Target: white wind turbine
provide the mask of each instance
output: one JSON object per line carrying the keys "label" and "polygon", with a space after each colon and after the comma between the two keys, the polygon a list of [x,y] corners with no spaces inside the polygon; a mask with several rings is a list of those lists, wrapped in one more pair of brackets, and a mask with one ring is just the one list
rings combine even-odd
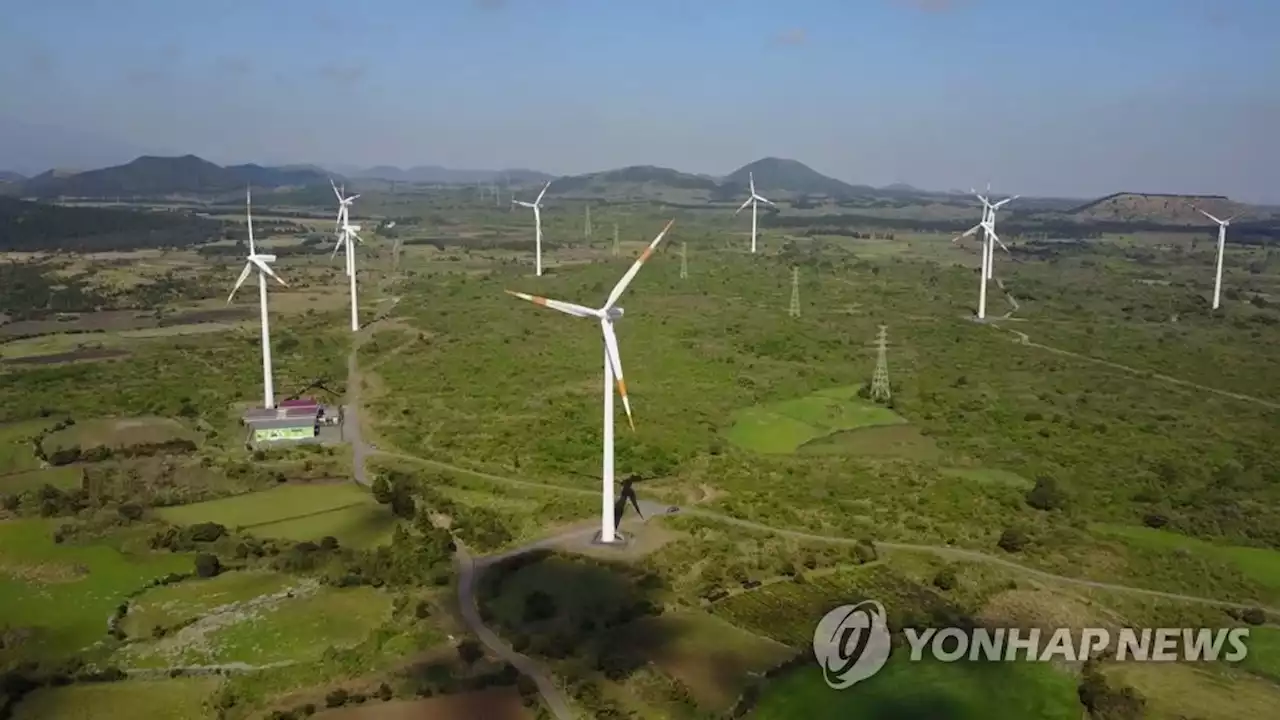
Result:
{"label": "white wind turbine", "polygon": [[235,293],[253,271],[257,270],[259,294],[264,395],[264,407],[271,408],[275,407],[274,400],[270,346],[270,338],[267,305],[267,276],[273,278],[286,287],[286,283],[270,268],[269,263],[276,261],[276,256],[269,254],[257,254],[255,245],[252,226],[250,190],[246,189],[246,213],[249,242],[249,252],[246,263],[227,300],[229,304]]}
{"label": "white wind turbine", "polygon": [[648,260],[674,223],[674,218],[664,228],[637,259],[613,289],[602,307],[598,309],[507,290],[507,294],[578,317],[598,319],[603,336],[604,358],[602,515],[601,543],[615,543],[614,508],[614,424],[613,385],[616,379],[618,393],[621,397],[630,427],[635,430],[628,398],[613,323],[623,316],[623,309],[615,304],[644,264]]}
{"label": "white wind turbine", "polygon": [[[982,257],[980,275],[980,289],[977,319],[985,319],[987,281],[993,278],[994,245],[998,243],[1007,254],[1009,249],[999,238],[995,231],[995,211],[1021,195],[1015,195],[1004,199],[994,204],[990,202],[987,196],[972,191],[983,204],[983,214],[980,223],[954,238],[953,243],[980,230],[984,233],[981,247]],[[988,196],[990,191],[988,186]]]}
{"label": "white wind turbine", "polygon": [[354,253],[354,241],[360,240],[358,233],[362,226],[357,225],[351,225],[349,221],[349,211],[351,204],[361,195],[344,196],[345,186],[340,190],[330,179],[331,185],[340,204],[337,220],[338,238],[331,255],[331,259],[339,249],[344,249],[346,272],[349,278],[350,296],[351,328],[353,332],[359,330],[357,295],[357,284]]}
{"label": "white wind turbine", "polygon": [[1214,291],[1212,309],[1217,310],[1220,306],[1221,284],[1222,278],[1226,231],[1231,222],[1236,216],[1231,216],[1224,220],[1216,217],[1198,208],[1191,206],[1196,210],[1219,225]]}
{"label": "white wind turbine", "polygon": [[536,235],[535,240],[535,253],[536,275],[540,277],[542,273],[541,250],[542,233],[540,215],[540,211],[542,207],[541,201],[551,183],[552,182],[548,181],[533,203],[512,199],[512,203],[514,204],[533,209],[535,218]]}
{"label": "white wind turbine", "polygon": [[757,208],[760,201],[776,207],[776,205],[771,201],[757,193],[754,184],[753,172],[749,172],[749,177],[750,197],[734,212],[735,216],[749,205],[751,206],[752,212],[751,253],[755,254],[757,250]]}

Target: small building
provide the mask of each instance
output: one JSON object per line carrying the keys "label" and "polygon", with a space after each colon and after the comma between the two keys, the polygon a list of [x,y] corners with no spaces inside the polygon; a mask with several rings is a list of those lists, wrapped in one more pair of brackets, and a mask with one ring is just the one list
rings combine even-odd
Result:
{"label": "small building", "polygon": [[250,425],[252,432],[250,440],[255,443],[264,443],[280,441],[297,441],[314,439],[318,434],[319,430],[315,416],[305,416],[301,417],[288,417],[258,421]]}

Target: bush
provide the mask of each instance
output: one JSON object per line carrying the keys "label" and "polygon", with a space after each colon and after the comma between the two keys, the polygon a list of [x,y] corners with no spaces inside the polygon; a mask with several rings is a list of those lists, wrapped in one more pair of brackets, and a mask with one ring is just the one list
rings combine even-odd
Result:
{"label": "bush", "polygon": [[391,700],[394,694],[390,686],[386,682],[381,683],[377,691],[377,696],[380,700],[385,701]]}
{"label": "bush", "polygon": [[120,505],[117,509],[119,516],[124,519],[130,521],[136,521],[142,518],[145,509],[140,505],[136,503],[128,502]]}
{"label": "bush", "polygon": [[1265,624],[1267,620],[1266,612],[1262,608],[1255,607],[1244,610],[1241,614],[1241,619],[1246,623],[1250,625],[1259,626]]}
{"label": "bush", "polygon": [[349,696],[345,689],[339,688],[328,693],[325,698],[326,707],[333,708],[340,707],[346,704]]}
{"label": "bush", "polygon": [[339,548],[339,542],[334,536],[326,536],[321,539],[319,546],[321,550],[330,552],[335,551]]}
{"label": "bush", "polygon": [[945,568],[938,571],[935,575],[932,581],[934,586],[944,591],[949,591],[954,589],[958,584],[958,579],[954,570],[950,568]]}
{"label": "bush", "polygon": [[1169,521],[1168,517],[1160,513],[1147,513],[1143,518],[1143,524],[1147,527],[1155,529],[1159,529],[1165,527]]}
{"label": "bush", "polygon": [[183,534],[193,542],[215,542],[226,534],[226,529],[222,524],[205,522],[190,526]]}
{"label": "bush", "polygon": [[1025,500],[1029,506],[1044,511],[1049,511],[1062,508],[1067,501],[1055,478],[1044,475],[1037,477],[1034,487],[1026,493]]}
{"label": "bush", "polygon": [[1015,528],[1007,528],[1001,535],[997,543],[1000,548],[1008,552],[1013,553],[1019,552],[1026,547],[1030,540],[1026,533],[1019,529]]}
{"label": "bush", "polygon": [[457,647],[457,651],[460,659],[467,664],[471,664],[480,659],[483,655],[483,651],[477,642],[468,639],[461,642]]}
{"label": "bush", "polygon": [[873,542],[865,539],[859,541],[854,549],[855,555],[859,563],[863,564],[874,561],[878,558],[878,553]]}
{"label": "bush", "polygon": [[220,561],[216,555],[209,553],[199,553],[195,559],[195,570],[198,577],[205,578],[211,578],[217,576],[221,571]]}

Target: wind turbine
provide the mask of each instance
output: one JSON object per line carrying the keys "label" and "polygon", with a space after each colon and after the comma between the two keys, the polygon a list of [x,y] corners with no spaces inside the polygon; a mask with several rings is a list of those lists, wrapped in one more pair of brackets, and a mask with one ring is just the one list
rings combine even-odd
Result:
{"label": "wind turbine", "polygon": [[623,308],[616,307],[616,303],[645,262],[649,259],[674,223],[673,218],[642,253],[612,290],[603,306],[598,309],[508,290],[507,294],[578,317],[598,319],[603,337],[604,362],[602,509],[602,525],[600,541],[607,544],[615,542],[614,491],[614,424],[613,386],[616,377],[617,391],[621,397],[630,428],[635,430],[628,398],[613,323],[623,316]]}
{"label": "wind turbine", "polygon": [[346,272],[349,278],[351,318],[351,331],[359,331],[357,295],[357,286],[353,240],[360,240],[358,233],[362,226],[357,225],[351,225],[349,221],[349,210],[351,205],[360,195],[344,197],[345,187],[341,190],[331,180],[331,185],[340,204],[337,220],[339,234],[331,258],[335,255],[340,248],[344,250],[345,256]]}
{"label": "wind turbine", "polygon": [[1216,269],[1212,309],[1217,310],[1220,306],[1220,299],[1226,231],[1231,222],[1236,216],[1231,216],[1224,220],[1218,218],[1192,205],[1192,207],[1211,220],[1218,224],[1219,228],[1217,250]]}
{"label": "wind turbine", "polygon": [[753,172],[749,172],[750,197],[734,212],[735,216],[750,204],[752,212],[751,254],[755,254],[757,250],[757,210],[758,202],[763,202],[776,207],[775,204],[757,193],[754,184]]}
{"label": "wind turbine", "polygon": [[[980,275],[980,289],[977,319],[985,319],[987,281],[993,278],[994,247],[996,243],[1009,254],[1007,246],[1001,241],[995,231],[995,216],[996,210],[1020,196],[1014,195],[992,204],[987,196],[970,190],[983,204],[982,218],[978,224],[952,239],[953,243],[980,230],[984,233],[981,247],[982,257]],[[990,191],[988,186],[987,195]]]}
{"label": "wind turbine", "polygon": [[258,274],[259,302],[260,306],[262,355],[263,365],[264,408],[274,408],[274,397],[270,348],[270,339],[267,306],[267,277],[275,278],[281,285],[288,286],[268,265],[276,260],[276,255],[256,253],[252,226],[250,190],[246,188],[246,214],[249,242],[249,252],[246,263],[227,300],[229,304],[235,293],[245,281],[251,272],[256,270]]}
{"label": "wind turbine", "polygon": [[512,199],[512,203],[518,205],[525,207],[532,208],[534,212],[536,232],[535,243],[535,252],[536,274],[539,278],[542,274],[541,250],[542,232],[540,216],[541,204],[542,199],[551,183],[552,182],[548,181],[533,203]]}

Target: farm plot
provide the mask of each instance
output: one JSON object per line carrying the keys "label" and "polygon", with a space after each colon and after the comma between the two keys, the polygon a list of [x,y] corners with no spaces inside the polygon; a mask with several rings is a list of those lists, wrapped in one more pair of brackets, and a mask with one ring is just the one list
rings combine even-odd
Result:
{"label": "farm plot", "polygon": [[82,421],[47,435],[40,442],[45,455],[51,457],[61,452],[72,450],[82,453],[100,447],[116,450],[139,446],[161,445],[184,441],[194,444],[197,437],[195,433],[176,420],[159,417],[138,417],[134,418],[104,418]]}
{"label": "farm plot", "polygon": [[34,453],[34,438],[57,421],[53,417],[6,424],[0,426],[0,476],[36,469],[40,468],[40,461]]}
{"label": "farm plot", "polygon": [[282,574],[246,571],[242,572],[226,572],[216,577],[207,579],[194,579],[149,590],[132,601],[121,626],[128,637],[150,636],[155,628],[170,628],[192,619],[207,615],[216,608],[279,592],[297,583],[297,579]]}
{"label": "farm plot", "polygon": [[51,717],[60,720],[136,720],[142,718],[164,718],[168,720],[202,720],[208,717],[204,704],[217,688],[220,680],[214,678],[180,678],[160,681],[133,681],[87,684],[42,688],[27,696],[17,707],[13,720],[44,720]]}
{"label": "farm plot", "polygon": [[455,718],[482,718],[486,720],[531,720],[534,716],[533,712],[523,706],[519,694],[512,688],[492,688],[480,691],[416,700],[407,700],[348,707],[326,710],[314,716],[318,720],[451,720]]}
{"label": "farm plot", "polygon": [[232,528],[247,530],[258,536],[303,541],[315,541],[325,536],[333,536],[346,546],[369,547],[385,541],[393,530],[395,519],[388,510],[377,503],[369,492],[354,483],[336,482],[332,483],[286,484],[267,490],[199,503],[160,509],[157,514],[167,521],[181,526],[211,521]]}
{"label": "farm plot", "polygon": [[119,654],[121,665],[141,668],[242,663],[254,666],[301,662],[318,659],[329,647],[342,648],[357,645],[388,617],[391,605],[390,597],[372,588],[323,588],[311,581],[217,607],[194,622],[155,640],[126,646]]}
{"label": "farm plot", "polygon": [[838,433],[863,428],[903,424],[907,422],[888,408],[862,401],[856,395],[857,387],[845,387],[820,391],[801,398],[747,408],[735,414],[733,426],[727,431],[728,440],[743,448],[763,453],[794,453],[807,443]]}
{"label": "farm plot", "polygon": [[191,556],[171,553],[128,554],[102,544],[89,546],[53,543],[56,521],[34,520],[0,521],[0,608],[4,608],[4,623],[8,637],[0,654],[0,660],[56,658],[79,650],[106,636],[106,620],[129,594],[157,578],[173,573],[189,572],[192,568]]}

